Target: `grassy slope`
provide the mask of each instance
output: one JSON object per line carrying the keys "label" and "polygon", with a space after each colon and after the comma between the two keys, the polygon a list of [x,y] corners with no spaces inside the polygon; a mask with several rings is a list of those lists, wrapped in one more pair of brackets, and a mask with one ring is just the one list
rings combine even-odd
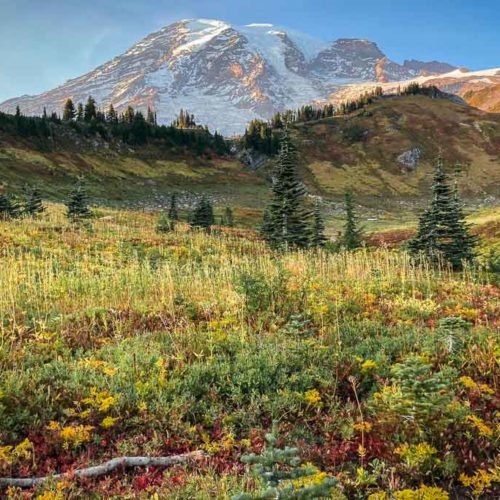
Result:
{"label": "grassy slope", "polygon": [[[406,96],[382,99],[367,107],[365,112],[359,111],[347,117],[337,117],[295,126],[294,131],[302,159],[304,176],[318,193],[332,197],[340,196],[347,187],[352,187],[361,200],[396,198],[418,198],[427,195],[431,178],[432,164],[439,151],[449,163],[460,162],[463,166],[463,174],[459,184],[465,196],[472,197],[481,197],[488,193],[497,194],[500,184],[500,116],[457,104],[446,99],[433,99],[423,96]],[[417,146],[423,151],[421,162],[414,173],[406,169],[396,161],[399,153]],[[343,132],[354,124],[368,131],[365,140],[354,143],[347,142],[343,137]]]}
{"label": "grassy slope", "polygon": [[84,175],[90,188],[93,199],[108,204],[134,204],[139,203],[160,204],[171,191],[196,193],[209,191],[218,200],[237,197],[243,205],[252,206],[255,195],[267,189],[265,183],[260,176],[245,169],[237,160],[220,157],[196,156],[191,152],[181,148],[162,149],[155,147],[140,148],[136,149],[99,142],[84,141],[76,144],[64,139],[58,146],[49,149],[41,147],[25,139],[0,134],[0,182],[12,191],[18,190],[26,183],[36,183],[40,185],[45,195],[52,199],[60,199],[64,197],[78,175]]}

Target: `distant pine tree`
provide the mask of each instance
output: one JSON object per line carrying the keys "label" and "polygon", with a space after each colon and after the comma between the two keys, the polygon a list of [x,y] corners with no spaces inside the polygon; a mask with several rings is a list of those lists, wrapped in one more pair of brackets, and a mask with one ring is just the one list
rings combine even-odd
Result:
{"label": "distant pine tree", "polygon": [[262,232],[268,243],[277,248],[288,249],[309,246],[309,230],[308,223],[311,213],[304,207],[304,200],[306,192],[305,187],[298,177],[297,170],[297,154],[286,128],[281,141],[279,154],[274,174],[272,190],[272,199],[268,207],[266,215],[267,220],[263,221]]}
{"label": "distant pine tree", "polygon": [[420,217],[416,236],[409,243],[409,250],[414,256],[423,255],[435,262],[442,258],[449,262],[454,269],[461,269],[463,261],[470,262],[475,258],[474,249],[477,243],[476,238],[470,234],[468,225],[466,224],[457,186],[452,190],[448,183],[448,177],[444,171],[442,159],[438,158],[434,174],[432,189],[432,200],[430,205]]}
{"label": "distant pine tree", "polygon": [[33,218],[45,211],[45,207],[43,205],[41,193],[38,187],[27,188],[27,197],[26,202],[24,208],[24,213],[28,216]]}
{"label": "distant pine tree", "polygon": [[84,112],[84,120],[88,122],[92,121],[91,120],[96,118],[97,114],[97,109],[96,102],[92,96],[89,96],[85,105]]}
{"label": "distant pine tree", "polygon": [[168,214],[169,219],[173,221],[178,221],[179,219],[177,207],[177,200],[176,195],[174,192],[171,197],[170,206]]}
{"label": "distant pine tree", "polygon": [[130,124],[133,123],[135,115],[135,113],[134,109],[130,106],[129,105],[123,115],[123,121]]}
{"label": "distant pine tree", "polygon": [[191,226],[205,229],[209,231],[212,225],[214,225],[215,220],[214,217],[213,208],[210,202],[207,197],[203,196],[195,209],[192,217]]}
{"label": "distant pine tree", "polygon": [[76,120],[80,122],[83,121],[84,117],[84,111],[82,103],[78,103],[77,107],[76,116]]}
{"label": "distant pine tree", "polygon": [[316,202],[315,207],[313,214],[313,224],[311,236],[310,241],[310,246],[315,247],[319,247],[323,246],[327,240],[324,234],[325,225],[321,214],[320,206],[319,202]]}
{"label": "distant pine tree", "polygon": [[7,220],[17,218],[21,215],[20,207],[16,200],[4,193],[0,193],[0,220]]}
{"label": "distant pine tree", "polygon": [[358,222],[354,207],[354,202],[352,193],[350,190],[345,193],[345,219],[344,230],[341,241],[341,245],[348,250],[353,250],[362,246],[363,239],[362,238],[362,229],[358,227]]}
{"label": "distant pine tree", "polygon": [[148,105],[147,113],[146,122],[152,125],[156,125],[156,115],[150,107]]}
{"label": "distant pine tree", "polygon": [[68,98],[65,103],[63,111],[63,120],[66,121],[73,121],[76,115],[75,108],[72,99]]}
{"label": "distant pine tree", "polygon": [[11,218],[11,203],[9,197],[5,194],[4,193],[0,193],[0,220],[5,220]]}
{"label": "distant pine tree", "polygon": [[118,116],[114,107],[112,103],[111,103],[106,114],[106,121],[108,121],[110,123],[116,123],[118,120]]}
{"label": "distant pine tree", "polygon": [[79,178],[77,183],[71,192],[66,203],[67,209],[67,217],[73,222],[81,222],[89,219],[92,217],[92,213],[89,207],[89,201],[85,185],[83,179]]}

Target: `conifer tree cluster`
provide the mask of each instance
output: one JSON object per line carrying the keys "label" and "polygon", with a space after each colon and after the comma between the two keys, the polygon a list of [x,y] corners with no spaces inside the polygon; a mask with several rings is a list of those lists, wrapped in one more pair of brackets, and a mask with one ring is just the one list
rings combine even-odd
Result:
{"label": "conifer tree cluster", "polygon": [[[279,154],[274,173],[271,202],[265,211],[261,229],[261,233],[266,241],[274,247],[282,249],[305,248],[323,241],[323,222],[316,219],[311,229],[310,219],[311,215],[310,210],[306,208],[305,203],[306,188],[300,180],[297,173],[298,163],[297,152],[290,138],[288,130],[286,128],[282,137]],[[315,219],[321,218],[318,207]],[[317,234],[313,233],[317,230]]]}
{"label": "conifer tree cluster", "polygon": [[191,114],[186,110],[181,109],[178,116],[176,118],[172,123],[172,126],[183,129],[192,128],[198,128],[193,114]]}
{"label": "conifer tree cluster", "polygon": [[26,137],[37,138],[43,147],[51,146],[50,138],[54,139],[62,128],[71,127],[72,131],[84,136],[99,135],[106,140],[117,139],[132,145],[143,145],[151,142],[158,143],[162,146],[178,146],[190,148],[198,154],[214,152],[221,155],[229,153],[229,145],[222,135],[216,132],[212,134],[207,128],[196,125],[193,115],[182,112],[182,126],[172,126],[158,125],[155,111],[148,107],[146,117],[141,111],[137,111],[130,106],[122,113],[118,113],[111,103],[106,112],[98,108],[96,100],[90,95],[84,105],[79,102],[76,106],[72,99],[67,99],[63,108],[62,118],[55,112],[49,115],[45,109],[41,117],[24,116],[18,106],[15,115],[0,113],[0,129]]}
{"label": "conifer tree cluster", "polygon": [[243,142],[244,146],[265,154],[274,155],[278,153],[280,149],[280,134],[287,124],[298,123],[304,123],[340,115],[348,114],[358,109],[362,109],[367,105],[371,103],[377,98],[383,95],[382,87],[377,86],[372,92],[366,92],[357,99],[344,102],[335,108],[333,104],[327,104],[320,108],[310,105],[306,105],[294,111],[290,110],[282,112],[277,112],[270,121],[266,121],[255,119],[251,121],[245,131]]}
{"label": "conifer tree cluster", "polygon": [[476,238],[470,234],[468,225],[465,221],[463,210],[458,191],[457,185],[452,189],[449,185],[448,177],[444,170],[442,158],[438,158],[435,169],[432,187],[432,199],[430,205],[420,217],[416,236],[409,243],[409,250],[415,256],[422,255],[435,262],[444,259],[455,269],[460,269],[464,262],[471,262],[475,256],[474,250],[477,243]]}
{"label": "conifer tree cluster", "polygon": [[[279,138],[277,132],[274,131],[272,125],[267,122],[258,119],[254,119],[249,124],[245,131],[243,139],[243,143],[245,147],[266,154],[273,155],[277,153],[279,149]],[[278,113],[275,117],[281,116]]]}
{"label": "conifer tree cluster", "polygon": [[41,192],[38,187],[25,186],[24,191],[24,195],[20,198],[13,197],[6,193],[0,193],[0,220],[6,220],[24,217],[30,217],[34,218],[45,211],[45,208],[43,204]]}
{"label": "conifer tree cluster", "polygon": [[298,449],[287,446],[283,448],[278,447],[278,440],[274,433],[270,433],[265,436],[267,445],[260,455],[250,454],[242,457],[242,461],[252,466],[255,473],[263,480],[266,489],[255,494],[244,493],[232,497],[232,500],[275,499],[285,500],[331,498],[332,489],[337,485],[337,480],[319,472],[315,467],[302,465]]}

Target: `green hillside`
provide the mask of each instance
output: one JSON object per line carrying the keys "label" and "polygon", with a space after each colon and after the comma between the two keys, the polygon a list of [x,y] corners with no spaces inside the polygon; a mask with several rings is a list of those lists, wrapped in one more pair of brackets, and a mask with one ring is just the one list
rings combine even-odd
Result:
{"label": "green hillside", "polygon": [[[373,207],[400,215],[409,210],[414,218],[414,208],[427,198],[432,164],[440,152],[449,166],[458,162],[463,166],[459,182],[464,198],[475,201],[500,194],[500,115],[487,113],[445,98],[433,98],[421,95],[408,95],[397,97],[383,97],[351,114],[291,125],[291,132],[299,151],[302,176],[312,194],[322,196],[326,202],[337,202],[348,187],[353,189],[359,202],[368,208],[367,218]],[[94,202],[109,205],[158,207],[172,191],[186,194],[186,201],[196,193],[209,192],[217,205],[231,205],[240,211],[240,219],[250,222],[257,220],[266,201],[274,157],[264,157],[263,166],[253,170],[239,160],[243,145],[236,142],[238,152],[219,153],[209,148],[201,149],[196,141],[183,145],[149,141],[140,145],[131,145],[118,140],[103,139],[100,134],[77,133],[74,128],[64,124],[53,125],[50,140],[41,141],[31,137],[25,137],[6,127],[0,127],[0,185],[12,192],[19,191],[25,183],[38,183],[47,198],[62,200],[78,175],[85,174]],[[416,166],[404,165],[397,158],[413,150],[419,150]]]}
{"label": "green hillside", "polygon": [[[294,125],[293,133],[300,152],[304,176],[313,191],[328,197],[338,197],[349,186],[363,199],[418,198],[427,195],[430,182],[430,174],[435,157],[440,153],[448,164],[461,163],[462,173],[459,184],[464,195],[469,198],[477,198],[500,193],[500,115],[487,113],[446,99],[435,99],[425,96],[412,96],[380,98],[363,109],[347,115]],[[418,147],[420,158],[415,168],[405,165],[397,160],[400,155]]]}

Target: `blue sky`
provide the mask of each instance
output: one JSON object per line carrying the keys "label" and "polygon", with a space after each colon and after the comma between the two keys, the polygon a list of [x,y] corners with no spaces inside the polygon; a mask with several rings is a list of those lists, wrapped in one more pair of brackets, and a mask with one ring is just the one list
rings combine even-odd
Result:
{"label": "blue sky", "polygon": [[368,38],[376,42],[389,57],[398,62],[411,58],[423,60],[436,59],[475,69],[500,66],[500,0],[226,0],[0,0],[0,101],[23,94],[34,94],[50,89],[70,78],[78,76],[124,51],[145,35],[179,19],[197,17],[221,19],[239,25],[255,22],[269,22],[303,31],[327,41],[342,37]]}

